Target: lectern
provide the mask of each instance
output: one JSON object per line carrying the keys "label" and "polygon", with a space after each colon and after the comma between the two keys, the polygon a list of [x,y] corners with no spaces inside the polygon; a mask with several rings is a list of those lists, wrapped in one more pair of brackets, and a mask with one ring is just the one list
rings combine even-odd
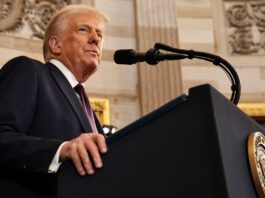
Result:
{"label": "lectern", "polygon": [[[154,198],[168,198],[179,197],[192,198],[196,197],[211,198],[253,198],[257,197],[249,166],[247,150],[247,139],[249,134],[256,131],[265,132],[264,128],[246,115],[217,91],[209,85],[203,85],[189,89],[189,95],[182,95],[149,114],[127,126],[107,139],[109,147],[109,152],[103,156],[104,167],[97,171],[95,175],[83,177],[79,176],[71,164],[64,164],[57,175],[56,181],[50,193],[42,194],[48,186],[42,186],[43,191],[35,192],[34,196],[45,197],[71,198],[75,197],[112,198],[133,198],[137,197]],[[32,189],[29,185],[21,187],[19,183],[1,180],[5,185],[9,184],[9,189],[16,188],[23,189],[23,193],[32,193]]]}

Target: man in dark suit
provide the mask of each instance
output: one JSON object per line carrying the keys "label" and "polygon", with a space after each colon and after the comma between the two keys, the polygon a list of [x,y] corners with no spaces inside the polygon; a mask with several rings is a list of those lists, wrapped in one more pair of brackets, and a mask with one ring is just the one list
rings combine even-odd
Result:
{"label": "man in dark suit", "polygon": [[96,117],[88,113],[89,109],[83,107],[80,101],[83,98],[76,93],[74,89],[76,85],[81,86],[97,69],[100,63],[104,38],[104,30],[108,17],[103,13],[93,8],[79,5],[66,7],[55,15],[48,25],[45,33],[43,49],[46,65],[40,62],[23,56],[15,58],[6,63],[0,71],[0,165],[15,171],[28,172],[52,173],[57,171],[60,166],[61,162],[72,161],[76,169],[80,175],[90,174],[94,173],[94,165],[97,169],[102,167],[101,153],[105,153],[107,148],[102,130]]}

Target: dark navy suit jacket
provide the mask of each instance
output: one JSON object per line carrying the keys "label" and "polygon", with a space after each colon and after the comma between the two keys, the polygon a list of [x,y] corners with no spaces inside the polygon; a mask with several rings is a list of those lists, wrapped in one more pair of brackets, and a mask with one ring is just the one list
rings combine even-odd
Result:
{"label": "dark navy suit jacket", "polygon": [[[70,140],[83,132],[91,132],[91,127],[82,108],[80,102],[70,84],[65,77],[57,67],[50,63],[44,64],[38,61],[22,56],[13,59],[6,63],[0,71],[0,161],[0,165],[15,170],[26,172],[40,172],[47,173],[50,164],[60,144],[66,140]],[[96,122],[99,132],[103,132],[97,119]]]}

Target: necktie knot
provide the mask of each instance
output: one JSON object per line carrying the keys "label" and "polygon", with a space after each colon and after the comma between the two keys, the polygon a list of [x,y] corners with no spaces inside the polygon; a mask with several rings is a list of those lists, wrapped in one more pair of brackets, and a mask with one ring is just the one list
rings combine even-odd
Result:
{"label": "necktie knot", "polygon": [[85,91],[83,85],[79,84],[75,86],[74,89],[79,96],[81,97],[82,95],[82,98],[85,94]]}

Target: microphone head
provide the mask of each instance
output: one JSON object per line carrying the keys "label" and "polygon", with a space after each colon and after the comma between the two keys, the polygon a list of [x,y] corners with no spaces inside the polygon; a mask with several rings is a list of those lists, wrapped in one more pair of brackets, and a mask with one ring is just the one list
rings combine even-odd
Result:
{"label": "microphone head", "polygon": [[115,63],[120,64],[135,64],[136,62],[135,56],[136,52],[135,50],[129,49],[124,49],[120,50],[117,50],[114,54],[114,59]]}

